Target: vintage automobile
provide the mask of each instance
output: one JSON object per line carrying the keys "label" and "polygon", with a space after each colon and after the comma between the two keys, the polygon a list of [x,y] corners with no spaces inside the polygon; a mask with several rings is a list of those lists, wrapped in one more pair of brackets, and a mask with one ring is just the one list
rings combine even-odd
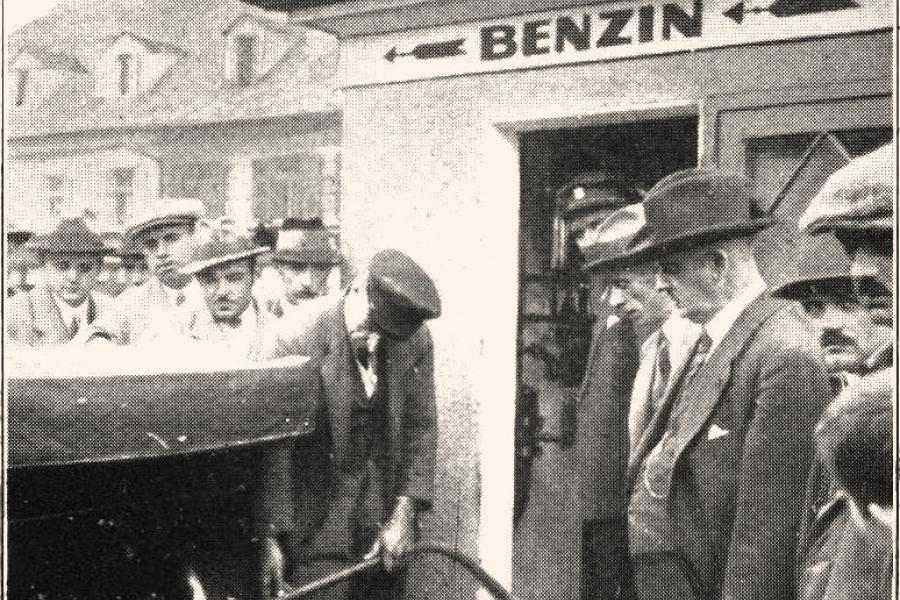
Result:
{"label": "vintage automobile", "polygon": [[8,409],[6,423],[8,438],[8,592],[10,599],[111,598],[254,597],[252,504],[259,457],[270,442],[287,438],[301,439],[313,430],[319,374],[315,362],[301,357],[256,364],[222,361],[213,356],[164,356],[135,349],[73,351],[14,348],[7,352]]}

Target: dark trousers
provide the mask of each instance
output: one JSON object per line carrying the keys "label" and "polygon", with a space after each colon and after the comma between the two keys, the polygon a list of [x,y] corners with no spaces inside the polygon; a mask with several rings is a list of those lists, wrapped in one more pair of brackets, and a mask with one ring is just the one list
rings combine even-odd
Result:
{"label": "dark trousers", "polygon": [[636,597],[640,600],[706,600],[699,588],[698,582],[691,565],[679,552],[659,552],[637,555],[632,558],[632,579]]}

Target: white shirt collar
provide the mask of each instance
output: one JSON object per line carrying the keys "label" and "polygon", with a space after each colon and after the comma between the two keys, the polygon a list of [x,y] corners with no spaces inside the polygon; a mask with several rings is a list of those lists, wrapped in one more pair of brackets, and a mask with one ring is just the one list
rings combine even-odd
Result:
{"label": "white shirt collar", "polygon": [[58,298],[55,294],[51,294],[60,312],[61,319],[67,328],[71,328],[76,320],[83,325],[87,323],[88,312],[90,300],[90,296],[77,306],[72,306]]}
{"label": "white shirt collar", "polygon": [[[155,281],[166,297],[170,306],[182,308],[182,307],[193,306],[196,301],[200,298],[202,293],[199,284],[195,279],[191,279],[183,288],[174,288],[164,285],[157,277]],[[184,294],[185,300],[180,306],[177,303],[178,294]]]}
{"label": "white shirt collar", "polygon": [[670,345],[677,345],[683,342],[688,342],[692,343],[700,336],[701,326],[681,316],[677,311],[673,311],[660,327],[662,334],[668,341]]}
{"label": "white shirt collar", "polygon": [[733,298],[713,317],[703,327],[712,342],[708,353],[711,354],[721,342],[747,307],[766,290],[766,284],[762,281],[756,281]]}
{"label": "white shirt collar", "polygon": [[368,315],[368,299],[366,290],[363,281],[357,280],[352,284],[345,297],[344,306],[344,313],[345,323],[348,334],[353,332],[359,328],[365,321]]}

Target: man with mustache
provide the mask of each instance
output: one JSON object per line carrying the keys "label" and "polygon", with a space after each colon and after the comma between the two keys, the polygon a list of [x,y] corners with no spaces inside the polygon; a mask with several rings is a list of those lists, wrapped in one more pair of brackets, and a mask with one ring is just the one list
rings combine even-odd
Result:
{"label": "man with mustache", "polygon": [[169,198],[155,203],[135,219],[126,231],[126,238],[137,246],[145,256],[151,275],[146,283],[122,293],[117,300],[119,318],[114,321],[105,321],[101,324],[121,345],[152,342],[170,343],[184,335],[194,315],[204,310],[202,291],[195,280],[180,270],[191,260],[195,244],[195,227],[204,213],[203,205],[199,200]]}
{"label": "man with mustache", "polygon": [[[884,459],[884,448],[892,447],[892,426],[883,426],[885,412],[890,412],[894,391],[893,347],[890,343],[869,357],[864,375],[846,387],[828,409],[818,429],[820,460],[826,472],[812,471],[810,498],[803,516],[807,521],[799,555],[797,596],[825,600],[868,600],[890,597],[893,562],[891,527],[885,523],[893,509],[884,483],[892,480],[895,468],[892,459]],[[894,144],[858,158],[831,175],[799,221],[800,228],[809,234],[834,233],[851,259],[850,276],[856,301],[868,312],[874,324],[893,328],[893,258]]]}
{"label": "man with mustache", "polygon": [[27,292],[18,294],[8,301],[6,318],[7,334],[10,341],[31,346],[57,346],[77,340],[87,341],[97,321],[113,312],[113,299],[95,290],[102,263],[102,257],[109,252],[100,237],[88,228],[82,219],[68,219],[62,221],[52,233],[36,240],[32,244],[42,261],[47,286],[39,286]]}
{"label": "man with mustache", "polygon": [[702,331],[687,357],[672,367],[669,385],[635,449],[628,470],[628,531],[634,588],[640,600],[788,598],[792,594],[794,550],[804,486],[813,452],[812,429],[828,396],[827,379],[807,328],[787,304],[768,297],[751,246],[751,237],[772,222],[756,214],[751,184],[745,178],[712,170],[692,169],[676,172],[657,183],[644,200],[647,227],[628,245],[632,264],[655,263],[658,289],[670,294],[680,314],[700,326]]}

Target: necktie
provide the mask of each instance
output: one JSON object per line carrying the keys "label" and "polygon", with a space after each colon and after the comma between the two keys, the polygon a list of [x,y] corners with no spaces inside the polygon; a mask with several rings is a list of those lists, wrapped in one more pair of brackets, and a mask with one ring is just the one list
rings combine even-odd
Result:
{"label": "necktie", "polygon": [[699,369],[706,361],[712,344],[712,341],[705,329],[702,329],[694,348],[690,363],[684,377],[684,383],[686,383],[694,377]]}
{"label": "necktie", "polygon": [[659,335],[659,342],[657,350],[651,395],[652,400],[651,405],[651,410],[655,412],[659,408],[668,384],[669,378],[671,371],[670,344],[668,338],[664,335]]}
{"label": "necktie", "polygon": [[180,291],[176,294],[175,302],[176,306],[181,306],[185,303],[186,299],[184,292]]}

